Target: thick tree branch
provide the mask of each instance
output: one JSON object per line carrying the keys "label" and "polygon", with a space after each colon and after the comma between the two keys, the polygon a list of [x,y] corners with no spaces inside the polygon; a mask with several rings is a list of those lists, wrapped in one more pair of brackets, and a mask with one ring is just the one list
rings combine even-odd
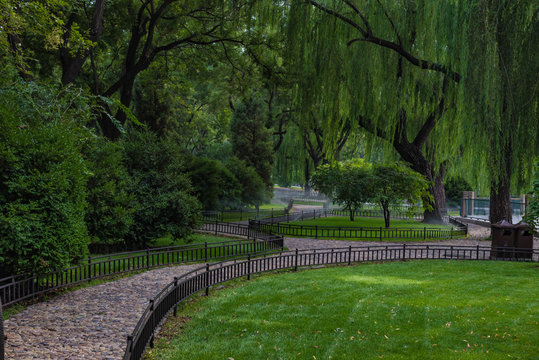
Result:
{"label": "thick tree branch", "polygon": [[445,99],[448,82],[446,77],[444,77],[442,88],[442,95],[438,105],[435,110],[429,114],[425,122],[413,141],[413,145],[420,147],[424,144],[428,137],[431,131],[432,131],[436,124],[443,114],[445,110]]}
{"label": "thick tree branch", "polygon": [[[350,45],[357,41],[363,41],[372,43],[392,50],[404,58],[413,65],[423,69],[430,70],[442,73],[446,75],[454,81],[458,83],[461,78],[460,74],[454,71],[446,65],[432,62],[428,60],[417,58],[409,52],[400,44],[377,37],[371,32],[363,28],[351,19],[333,10],[327,8],[314,0],[305,0],[315,7],[328,14],[335,17],[357,29],[361,34],[363,38],[352,39],[347,43]],[[348,0],[344,2],[348,4]],[[366,19],[364,21],[365,24]]]}
{"label": "thick tree branch", "polygon": [[370,34],[358,24],[352,20],[346,17],[345,16],[325,7],[317,2],[312,0],[305,0],[309,3],[316,7],[322,11],[339,19],[347,23],[358,30],[365,37],[366,37]]}

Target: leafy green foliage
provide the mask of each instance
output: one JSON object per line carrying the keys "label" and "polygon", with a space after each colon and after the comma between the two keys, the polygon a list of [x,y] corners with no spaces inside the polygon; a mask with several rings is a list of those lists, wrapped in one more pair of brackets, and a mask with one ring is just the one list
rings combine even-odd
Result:
{"label": "leafy green foliage", "polygon": [[[386,228],[390,226],[390,211],[389,209],[391,205],[397,205],[405,202],[409,204],[410,214],[414,211],[413,206],[422,199],[428,199],[430,195],[428,191],[428,183],[423,176],[405,166],[399,164],[383,165],[374,164],[372,170],[372,192],[371,201],[379,203],[383,209]],[[424,203],[424,207],[429,206]]]}
{"label": "leafy green foliage", "polygon": [[[406,202],[411,205],[418,202],[422,199],[428,198],[428,183],[423,176],[405,166],[399,164],[393,165],[375,164],[371,165],[362,161],[348,161],[346,162],[323,166],[313,174],[312,182],[315,187],[332,198],[334,202],[344,205],[350,212],[350,218],[353,222],[353,211],[360,208],[363,203],[368,202],[378,203],[383,210],[386,227],[390,227],[390,206]],[[410,206],[411,214],[414,209]]]}
{"label": "leafy green foliage", "polygon": [[536,160],[534,166],[534,175],[532,184],[532,188],[529,202],[528,206],[526,210],[525,220],[530,226],[536,230],[539,228],[539,160]]}
{"label": "leafy green foliage", "polygon": [[361,207],[362,204],[368,201],[371,197],[371,186],[370,170],[369,166],[360,160],[354,162],[350,161],[342,163],[329,164],[321,166],[313,175],[311,179],[312,185],[318,190],[332,198],[335,203],[342,205],[350,212],[350,220],[354,221],[354,212]]}
{"label": "leafy green foliage", "polygon": [[267,117],[267,113],[261,100],[255,97],[251,96],[236,106],[230,125],[231,137],[233,152],[239,159],[244,161],[249,166],[254,168],[266,186],[270,193],[273,187],[271,176],[271,167],[273,163],[273,155],[270,131],[266,129],[265,124]]}
{"label": "leafy green foliage", "polygon": [[89,175],[80,152],[82,144],[88,139],[89,133],[81,124],[89,118],[91,100],[75,92],[66,91],[59,93],[52,88],[40,87],[34,84],[17,84],[9,88],[0,89],[0,186],[0,275],[27,272],[44,272],[62,268],[81,259],[87,252],[88,237],[84,217],[85,211],[86,181]]}
{"label": "leafy green foliage", "polygon": [[462,198],[462,193],[465,191],[472,191],[473,189],[471,185],[461,176],[455,176],[447,179],[447,180],[444,184],[447,199],[458,204],[459,204]]}
{"label": "leafy green foliage", "polygon": [[241,203],[245,206],[254,206],[258,208],[259,206],[269,200],[267,186],[255,170],[254,168],[247,166],[245,162],[235,157],[233,157],[227,161],[226,165],[241,185]]}
{"label": "leafy green foliage", "polygon": [[128,235],[128,243],[143,247],[147,246],[152,240],[169,234],[174,238],[186,237],[198,224],[200,204],[192,194],[192,188],[181,158],[181,150],[174,142],[164,139],[158,139],[156,135],[147,131],[136,131],[132,130],[122,141],[125,153],[126,168],[131,178],[130,193],[134,195],[137,203],[133,224]]}
{"label": "leafy green foliage", "polygon": [[105,244],[124,244],[124,239],[133,223],[133,215],[135,211],[135,200],[134,195],[130,193],[130,178],[125,167],[121,145],[97,137],[85,151],[89,170],[91,174],[86,185],[87,189],[87,207],[85,217],[89,235],[92,243]]}
{"label": "leafy green foliage", "polygon": [[192,185],[194,189],[194,193],[201,203],[204,210],[216,210],[223,209],[228,207],[235,208],[241,203],[241,185],[232,172],[223,165],[220,161],[196,157],[192,157],[187,161],[186,168]]}

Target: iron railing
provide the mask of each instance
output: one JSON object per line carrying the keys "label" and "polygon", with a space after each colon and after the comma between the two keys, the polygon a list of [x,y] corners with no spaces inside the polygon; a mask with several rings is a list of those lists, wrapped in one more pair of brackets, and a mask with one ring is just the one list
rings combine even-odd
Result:
{"label": "iron railing", "polygon": [[251,219],[260,219],[264,218],[277,216],[282,215],[288,213],[288,207],[282,207],[284,208],[266,209],[257,210],[253,209],[225,210],[221,211],[202,211],[201,216],[203,222],[222,222],[245,221]]}
{"label": "iron railing", "polygon": [[[156,330],[172,310],[176,317],[177,305],[190,296],[202,290],[208,294],[211,286],[241,277],[250,279],[251,275],[266,272],[285,269],[292,269],[296,270],[300,267],[307,267],[337,264],[349,264],[364,262],[410,260],[421,259],[498,260],[521,261],[539,261],[539,251],[530,249],[501,249],[477,246],[453,246],[409,245],[398,245],[338,248],[317,250],[282,252],[276,255],[253,258],[249,257],[205,265],[171,282],[158,294],[150,301],[134,330],[128,337],[124,360],[136,360],[141,359],[148,343],[152,348]],[[503,251],[507,258],[499,258],[499,251]]]}
{"label": "iron railing", "polygon": [[245,225],[241,226],[237,224],[216,225],[230,234],[248,236],[248,240],[233,240],[211,243],[167,247],[128,252],[94,257],[89,257],[87,263],[47,274],[31,275],[18,275],[0,279],[0,300],[5,306],[29,298],[64,287],[108,276],[121,274],[127,272],[143,270],[166,265],[175,265],[190,262],[217,260],[233,257],[247,253],[258,254],[283,248],[283,237],[251,230]]}
{"label": "iron railing", "polygon": [[0,360],[4,360],[5,353],[4,348],[4,344],[5,340],[4,336],[3,319],[2,302],[0,299]]}
{"label": "iron railing", "polygon": [[468,229],[466,226],[462,227],[438,228],[395,228],[373,227],[336,226],[303,225],[278,222],[273,223],[266,221],[254,220],[250,220],[249,224],[251,228],[262,232],[271,231],[286,236],[321,239],[325,238],[336,239],[357,238],[383,241],[385,239],[416,239],[420,240],[433,239],[451,239],[457,237],[462,237],[468,235]]}
{"label": "iron railing", "polygon": [[[278,216],[273,216],[254,220],[259,220],[263,223],[271,223],[296,221],[303,220],[314,219],[323,217],[342,216],[349,216],[349,211],[342,209],[312,209],[314,210],[300,211],[288,213]],[[424,219],[422,213],[414,213],[410,214],[405,211],[397,211],[399,210],[390,212],[390,217],[393,219],[402,219],[407,220],[409,219],[420,220]],[[359,217],[383,217],[383,211],[376,209],[359,209],[354,212],[354,216]]]}

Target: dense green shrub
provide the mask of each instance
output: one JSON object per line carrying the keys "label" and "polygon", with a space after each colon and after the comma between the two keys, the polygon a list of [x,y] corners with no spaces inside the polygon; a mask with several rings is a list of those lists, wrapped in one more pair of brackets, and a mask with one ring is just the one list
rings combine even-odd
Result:
{"label": "dense green shrub", "polygon": [[156,135],[148,131],[140,131],[130,130],[122,142],[125,153],[126,168],[131,178],[130,191],[135,197],[137,205],[134,215],[134,222],[128,235],[128,242],[140,247],[148,246],[152,240],[163,236],[170,235],[174,238],[186,237],[197,225],[200,214],[200,203],[192,194],[192,188],[182,163],[180,147],[171,141],[164,139],[158,139]]}
{"label": "dense green shrub", "polygon": [[120,145],[97,137],[84,151],[90,173],[90,177],[87,183],[87,199],[88,205],[85,218],[92,244],[122,245],[125,241],[125,237],[133,224],[133,216],[136,204],[134,195],[129,193],[130,179],[124,164],[123,151]]}
{"label": "dense green shrub", "polygon": [[236,178],[220,161],[197,157],[190,157],[187,163],[186,169],[196,196],[202,204],[203,209],[208,210],[214,210],[223,209],[229,207],[233,208],[238,206],[241,202],[241,186]]}
{"label": "dense green shrub", "polygon": [[444,185],[446,194],[446,198],[453,203],[460,204],[462,197],[462,193],[465,191],[471,191],[473,190],[470,184],[463,178],[459,176],[451,177],[446,181]]}
{"label": "dense green shrub", "polygon": [[265,123],[268,117],[267,113],[267,109],[260,97],[252,96],[244,99],[244,101],[236,105],[230,124],[231,142],[234,155],[245,162],[248,166],[254,168],[266,186],[270,196],[273,190],[273,183],[271,177],[273,158],[273,147],[271,137],[271,131],[265,127]]}
{"label": "dense green shrub", "polygon": [[0,192],[0,275],[27,272],[43,272],[65,267],[79,260],[87,253],[88,236],[84,220],[85,200],[85,185],[88,175],[80,150],[90,134],[80,123],[89,119],[90,111],[87,105],[90,100],[68,90],[59,93],[52,88],[40,87],[34,84],[21,84],[0,89]]}
{"label": "dense green shrub", "polygon": [[241,203],[245,206],[253,206],[257,207],[270,199],[270,195],[264,182],[253,167],[246,166],[246,162],[235,157],[232,157],[227,161],[226,166],[232,173],[239,182],[241,186]]}

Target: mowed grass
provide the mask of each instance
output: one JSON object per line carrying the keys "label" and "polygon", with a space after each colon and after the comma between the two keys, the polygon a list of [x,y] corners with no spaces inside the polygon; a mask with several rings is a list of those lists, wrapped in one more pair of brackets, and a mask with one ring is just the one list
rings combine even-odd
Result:
{"label": "mowed grass", "polygon": [[[304,225],[312,225],[323,226],[342,227],[385,227],[384,218],[355,217],[354,221],[350,221],[349,217],[323,217],[319,218],[306,220],[292,221],[289,224]],[[426,224],[416,220],[408,220],[390,219],[390,228],[416,228],[420,229],[427,228],[437,228],[450,229],[452,226],[433,224]]]}
{"label": "mowed grass", "polygon": [[[463,237],[463,234],[457,235],[456,231],[451,231],[452,227],[448,225],[426,224],[416,220],[400,220],[392,219],[390,223],[390,228],[385,228],[384,218],[356,217],[354,221],[350,221],[349,217],[321,217],[321,218],[293,221],[288,223],[272,224],[272,230],[276,233],[282,234],[289,237],[297,237],[329,239],[343,239],[357,241],[367,240],[368,241],[386,241],[390,242],[413,241],[426,241],[434,239],[441,239],[457,237]],[[382,236],[380,236],[380,228],[382,228]]]}
{"label": "mowed grass", "polygon": [[262,276],[255,280],[242,282],[231,288],[211,292],[210,297],[196,296],[176,318],[172,317],[166,322],[155,348],[146,352],[145,359],[309,359],[537,359],[539,352],[539,311],[538,264],[526,263],[443,261],[416,261],[329,268]]}

